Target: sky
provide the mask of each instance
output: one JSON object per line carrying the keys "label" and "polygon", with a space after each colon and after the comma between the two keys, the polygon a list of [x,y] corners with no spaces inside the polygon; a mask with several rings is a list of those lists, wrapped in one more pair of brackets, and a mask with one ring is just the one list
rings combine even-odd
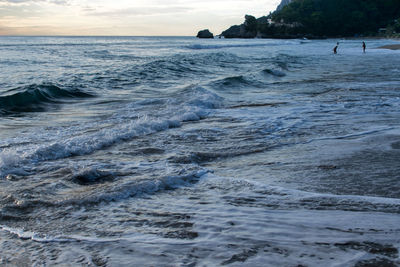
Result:
{"label": "sky", "polygon": [[0,35],[106,35],[129,36],[195,36],[199,30],[208,29],[215,34],[219,34],[230,26],[243,23],[245,13],[258,17],[266,15],[275,10],[281,0],[130,0],[4,0],[0,0]]}

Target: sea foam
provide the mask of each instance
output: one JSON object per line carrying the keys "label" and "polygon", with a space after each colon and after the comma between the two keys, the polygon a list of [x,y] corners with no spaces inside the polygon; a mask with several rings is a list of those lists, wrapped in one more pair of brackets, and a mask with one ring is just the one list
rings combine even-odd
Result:
{"label": "sea foam", "polygon": [[[121,110],[120,115],[115,116],[106,123],[112,126],[89,133],[85,132],[81,132],[80,128],[72,128],[76,133],[69,132],[71,137],[55,139],[54,141],[34,144],[28,144],[11,148],[5,148],[0,150],[0,176],[4,176],[18,169],[45,161],[56,160],[81,155],[86,155],[122,142],[130,141],[134,138],[166,130],[171,128],[180,127],[182,123],[190,121],[196,121],[206,117],[212,111],[210,110],[220,105],[221,98],[203,88],[195,87],[188,87],[183,93],[183,97],[189,97],[186,102],[180,103],[173,100],[161,109],[156,117],[152,114],[143,114],[139,117],[135,116],[126,117],[126,114],[135,114],[135,110]],[[57,128],[55,134],[58,134]]]}

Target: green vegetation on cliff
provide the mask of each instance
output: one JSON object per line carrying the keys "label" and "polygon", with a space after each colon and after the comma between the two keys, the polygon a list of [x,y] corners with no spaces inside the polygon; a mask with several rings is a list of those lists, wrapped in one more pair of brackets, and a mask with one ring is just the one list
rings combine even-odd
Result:
{"label": "green vegetation on cliff", "polygon": [[306,33],[321,36],[353,36],[357,34],[370,35],[376,34],[380,28],[385,28],[396,19],[400,18],[400,0],[297,0],[284,7],[279,11],[272,14],[272,20],[277,22],[292,23],[300,23],[301,25],[297,30],[302,33]]}
{"label": "green vegetation on cliff", "polygon": [[[308,38],[359,36],[375,36],[379,33],[389,35],[400,33],[400,0],[294,0],[289,4],[271,14],[267,17],[263,17],[256,20],[255,18],[247,15],[245,23],[235,28],[228,29],[221,34],[226,37],[237,38],[261,37],[268,38],[287,38],[310,37]],[[249,27],[252,31],[249,35]]]}

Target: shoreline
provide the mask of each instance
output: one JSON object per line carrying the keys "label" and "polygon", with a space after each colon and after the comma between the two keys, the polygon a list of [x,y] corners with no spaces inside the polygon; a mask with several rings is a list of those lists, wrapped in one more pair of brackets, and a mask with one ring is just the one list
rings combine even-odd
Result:
{"label": "shoreline", "polygon": [[396,50],[400,50],[400,44],[395,44],[391,45],[385,45],[377,48],[380,49],[385,49]]}

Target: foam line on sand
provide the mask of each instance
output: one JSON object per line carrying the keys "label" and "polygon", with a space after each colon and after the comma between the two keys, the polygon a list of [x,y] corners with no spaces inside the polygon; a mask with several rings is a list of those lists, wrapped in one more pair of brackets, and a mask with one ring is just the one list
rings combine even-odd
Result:
{"label": "foam line on sand", "polygon": [[400,50],[400,44],[396,44],[392,45],[387,45],[379,47],[381,49],[387,49],[396,50]]}

